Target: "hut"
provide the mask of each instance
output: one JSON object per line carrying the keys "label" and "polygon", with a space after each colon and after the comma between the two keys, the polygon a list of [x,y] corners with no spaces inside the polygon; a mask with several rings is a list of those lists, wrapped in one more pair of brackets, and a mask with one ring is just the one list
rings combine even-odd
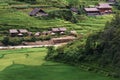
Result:
{"label": "hut", "polygon": [[84,8],[85,11],[87,15],[99,15],[100,13],[100,11],[96,8]]}
{"label": "hut", "polygon": [[28,35],[31,36],[34,34],[32,32],[28,32]]}
{"label": "hut", "polygon": [[107,14],[112,13],[112,6],[111,6],[107,3],[99,3],[98,6],[95,7],[98,8],[101,14]]}
{"label": "hut", "polygon": [[36,32],[34,35],[35,37],[39,37],[41,35],[40,32]]}
{"label": "hut", "polygon": [[23,37],[23,35],[24,34],[20,33],[19,32],[18,37]]}
{"label": "hut", "polygon": [[64,28],[59,28],[60,33],[61,32],[63,32],[67,31],[67,29],[63,27]]}
{"label": "hut", "polygon": [[19,33],[17,29],[11,29],[9,30],[10,36],[14,37],[18,35],[18,33]]}
{"label": "hut", "polygon": [[48,35],[49,34],[48,31],[43,31],[42,34],[44,35]]}
{"label": "hut", "polygon": [[19,33],[23,34],[23,36],[27,36],[28,34],[28,30],[24,29],[19,29],[19,31],[18,29]]}
{"label": "hut", "polygon": [[48,14],[43,10],[39,8],[36,8],[32,10],[29,15],[32,16],[48,16]]}
{"label": "hut", "polygon": [[52,30],[51,31],[55,33],[59,33],[60,32],[59,28],[52,28]]}

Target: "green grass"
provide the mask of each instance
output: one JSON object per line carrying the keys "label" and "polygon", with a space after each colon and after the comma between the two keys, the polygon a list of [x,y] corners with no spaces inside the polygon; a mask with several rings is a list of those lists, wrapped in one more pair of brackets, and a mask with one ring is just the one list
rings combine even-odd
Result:
{"label": "green grass", "polygon": [[[45,61],[44,59],[46,55],[47,49],[45,48],[33,48],[27,49],[28,48],[24,49],[8,50],[2,50],[0,53],[0,54],[4,54],[4,57],[0,59],[0,80],[116,80],[109,77],[105,77],[105,76],[101,74],[97,74],[92,72],[85,71],[77,67],[72,66],[60,63],[55,62]],[[26,54],[30,55],[27,58]]]}

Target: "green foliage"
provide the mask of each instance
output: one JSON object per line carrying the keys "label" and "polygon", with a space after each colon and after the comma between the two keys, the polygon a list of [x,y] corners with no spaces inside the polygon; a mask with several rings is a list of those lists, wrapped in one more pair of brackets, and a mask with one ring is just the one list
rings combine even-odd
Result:
{"label": "green foliage", "polygon": [[36,2],[36,0],[17,0],[23,2],[32,3],[32,4]]}
{"label": "green foliage", "polygon": [[56,18],[60,18],[65,20],[70,21],[74,23],[77,23],[78,21],[78,19],[76,15],[69,10],[65,9],[67,10],[57,10],[50,12],[49,11],[49,16],[51,19]]}
{"label": "green foliage", "polygon": [[[83,63],[83,64],[87,63],[85,64],[90,64],[89,66],[91,67],[92,66],[96,67],[95,68],[99,67],[101,71],[102,70],[106,72],[109,72],[112,77],[120,77],[120,46],[120,41],[119,43],[120,39],[120,14],[117,14],[114,18],[110,23],[106,23],[106,27],[105,27],[104,31],[99,32],[91,35],[87,38],[86,43],[81,44],[83,43],[79,41],[78,41],[67,45],[62,48],[59,48],[55,50],[55,54],[58,54],[53,57],[55,61],[60,61],[72,64],[78,64]],[[95,64],[93,65],[90,65],[93,64]],[[52,55],[54,55],[53,53]]]}
{"label": "green foliage", "polygon": [[21,44],[22,43],[22,39],[21,39],[17,37],[12,38],[10,37],[4,37],[2,41],[1,41],[4,45],[8,46],[6,45],[12,45],[12,46]]}

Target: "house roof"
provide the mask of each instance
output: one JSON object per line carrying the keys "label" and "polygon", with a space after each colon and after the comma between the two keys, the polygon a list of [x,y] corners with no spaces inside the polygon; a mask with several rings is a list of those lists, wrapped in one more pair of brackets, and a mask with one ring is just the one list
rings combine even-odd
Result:
{"label": "house roof", "polygon": [[100,11],[96,8],[84,8],[86,12],[87,11]]}
{"label": "house roof", "polygon": [[59,32],[60,31],[59,28],[52,28],[52,31],[55,32]]}
{"label": "house roof", "polygon": [[98,5],[97,8],[112,8],[112,6],[111,6],[107,3],[99,3],[99,7]]}
{"label": "house roof", "polygon": [[59,28],[60,31],[66,31],[67,29],[63,27],[64,28]]}
{"label": "house roof", "polygon": [[40,34],[40,32],[36,32],[35,35],[35,36],[39,36]]}
{"label": "house roof", "polygon": [[39,12],[45,13],[42,9],[38,8],[33,9],[30,13],[30,16],[34,16],[35,15]]}
{"label": "house roof", "polygon": [[22,33],[28,33],[28,30],[24,29],[19,29],[19,32]]}
{"label": "house roof", "polygon": [[20,33],[19,32],[18,36],[22,36],[24,34]]}
{"label": "house roof", "polygon": [[9,32],[12,33],[18,33],[17,29],[10,29]]}

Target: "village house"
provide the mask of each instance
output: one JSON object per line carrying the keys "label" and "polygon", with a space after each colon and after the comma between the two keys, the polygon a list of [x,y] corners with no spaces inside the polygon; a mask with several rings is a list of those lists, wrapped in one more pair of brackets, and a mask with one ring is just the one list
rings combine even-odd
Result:
{"label": "village house", "polygon": [[59,28],[52,28],[52,30],[50,30],[54,33],[57,33],[64,34],[65,31],[66,33],[67,29],[63,27]]}
{"label": "village house", "polygon": [[40,32],[36,32],[34,35],[36,37],[38,37],[42,34]]}
{"label": "village house", "polygon": [[95,7],[98,8],[101,14],[108,14],[112,13],[112,6],[111,6],[107,3],[99,3],[98,6]]}
{"label": "village house", "polygon": [[10,29],[9,32],[11,37],[13,37],[17,36],[19,32],[18,31],[17,29]]}
{"label": "village house", "polygon": [[27,36],[28,34],[28,30],[24,29],[20,29],[18,30],[19,32],[18,36]]}
{"label": "village house", "polygon": [[91,16],[92,15],[100,15],[100,11],[96,8],[84,8],[84,9],[86,13],[86,14]]}
{"label": "village house", "polygon": [[51,31],[55,33],[59,33],[60,32],[59,28],[52,28],[52,30]]}
{"label": "village house", "polygon": [[43,10],[39,8],[36,8],[32,10],[29,15],[32,16],[48,16],[48,14]]}

